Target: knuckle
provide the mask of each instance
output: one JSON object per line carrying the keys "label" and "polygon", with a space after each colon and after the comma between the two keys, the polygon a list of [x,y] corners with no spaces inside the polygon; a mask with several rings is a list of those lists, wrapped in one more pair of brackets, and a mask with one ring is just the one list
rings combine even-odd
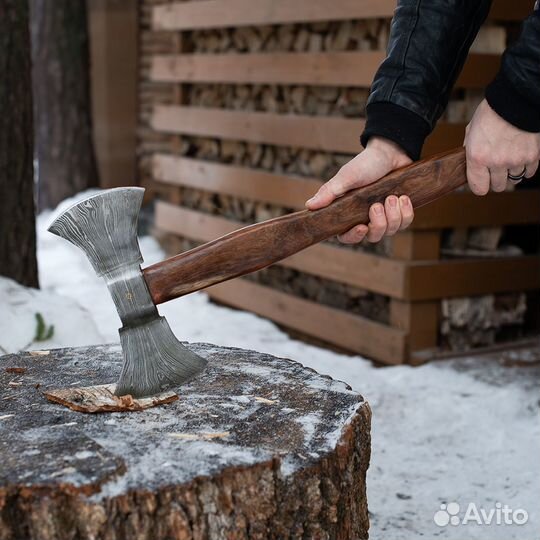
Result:
{"label": "knuckle", "polygon": [[482,150],[478,148],[474,147],[469,150],[468,155],[468,159],[474,163],[477,164],[485,164],[487,160],[487,154]]}

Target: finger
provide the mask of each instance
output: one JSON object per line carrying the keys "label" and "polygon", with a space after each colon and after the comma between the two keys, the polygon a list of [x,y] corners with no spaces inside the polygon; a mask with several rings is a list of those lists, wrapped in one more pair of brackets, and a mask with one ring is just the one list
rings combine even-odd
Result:
{"label": "finger", "polygon": [[536,162],[528,163],[526,166],[526,171],[525,176],[526,178],[530,178],[534,176],[535,175],[537,171],[539,166],[539,161],[534,161]]}
{"label": "finger", "polygon": [[492,168],[494,169],[489,169],[491,189],[495,192],[502,192],[506,190],[508,179],[508,170],[500,168]]}
{"label": "finger", "polygon": [[387,222],[384,210],[384,205],[377,203],[372,205],[369,211],[370,222],[368,228],[369,229],[366,237],[369,242],[375,243],[380,241],[386,232],[387,226]]}
{"label": "finger", "polygon": [[508,170],[508,174],[518,177],[522,175],[526,172],[526,167],[524,164],[523,166],[513,167],[509,169]]}
{"label": "finger", "polygon": [[393,195],[387,197],[384,205],[387,223],[387,226],[385,234],[388,236],[393,236],[400,228],[402,219],[400,210],[399,201],[397,197]]}
{"label": "finger", "polygon": [[368,232],[368,225],[359,225],[349,230],[343,234],[338,236],[339,241],[345,244],[351,244],[360,243],[364,239]]}
{"label": "finger", "polygon": [[399,199],[399,203],[401,211],[401,225],[400,229],[402,230],[408,227],[412,222],[414,218],[414,211],[411,200],[408,196],[401,196]]}
{"label": "finger", "polygon": [[341,196],[349,190],[354,187],[354,183],[349,176],[346,176],[341,169],[333,178],[332,178],[323,185],[313,197],[306,202],[306,207],[311,210],[314,210],[328,206],[332,202],[337,198]]}
{"label": "finger", "polygon": [[488,168],[469,159],[467,161],[467,178],[470,189],[475,194],[481,196],[485,195],[489,192],[490,182],[490,174]]}
{"label": "finger", "polygon": [[330,185],[331,180],[321,187],[313,197],[306,202],[306,207],[310,210],[315,210],[329,205],[336,197],[332,188],[334,186]]}

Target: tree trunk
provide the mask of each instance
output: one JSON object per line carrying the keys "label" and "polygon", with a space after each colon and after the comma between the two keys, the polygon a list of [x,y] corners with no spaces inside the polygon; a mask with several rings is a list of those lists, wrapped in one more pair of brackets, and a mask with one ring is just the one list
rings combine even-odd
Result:
{"label": "tree trunk", "polygon": [[90,187],[98,186],[98,176],[92,136],[89,68],[89,54],[86,0],[31,0],[31,21],[36,154],[38,166],[38,209],[54,207],[62,200]]}
{"label": "tree trunk", "polygon": [[0,440],[0,538],[106,540],[266,540],[305,539],[366,540],[369,526],[365,483],[370,454],[370,408],[360,395],[346,385],[289,360],[255,352],[194,343],[188,347],[208,360],[208,367],[196,379],[178,389],[178,400],[138,412],[87,414],[45,400],[43,394],[57,388],[72,389],[74,385],[96,385],[114,382],[120,374],[122,358],[118,345],[28,352],[0,357],[0,388],[5,389],[0,418],[5,435]]}
{"label": "tree trunk", "polygon": [[27,2],[19,0],[0,0],[0,274],[11,278],[26,286],[38,287],[35,228],[35,215],[33,195],[33,138],[30,41],[28,27],[28,9]]}

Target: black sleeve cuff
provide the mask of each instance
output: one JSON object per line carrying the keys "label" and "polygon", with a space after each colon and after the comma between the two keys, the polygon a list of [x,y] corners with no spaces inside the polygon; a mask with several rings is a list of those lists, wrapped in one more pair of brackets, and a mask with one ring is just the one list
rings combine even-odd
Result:
{"label": "black sleeve cuff", "polygon": [[505,120],[519,129],[526,131],[535,133],[540,132],[540,107],[530,102],[527,98],[520,94],[508,79],[500,72],[495,80],[486,88],[486,99],[491,108],[500,116]]}
{"label": "black sleeve cuff", "polygon": [[386,138],[399,145],[407,154],[411,159],[415,161],[419,159],[424,142],[431,130],[429,123],[420,116],[405,108],[390,102],[376,102],[368,105],[366,110],[367,114],[367,118],[365,128],[360,139],[362,146],[366,146],[369,139],[373,136],[378,136]]}

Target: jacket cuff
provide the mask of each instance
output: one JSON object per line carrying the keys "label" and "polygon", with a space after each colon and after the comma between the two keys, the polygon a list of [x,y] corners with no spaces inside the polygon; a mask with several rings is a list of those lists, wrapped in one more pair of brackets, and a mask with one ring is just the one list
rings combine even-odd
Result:
{"label": "jacket cuff", "polygon": [[411,159],[415,161],[419,159],[424,142],[431,130],[429,123],[417,114],[405,108],[390,102],[377,102],[368,105],[366,109],[367,117],[365,128],[360,139],[362,146],[366,146],[369,139],[373,136],[378,136],[386,138],[399,145],[407,154]]}
{"label": "jacket cuff", "polygon": [[493,82],[487,87],[485,96],[488,103],[495,112],[505,120],[519,129],[529,132],[540,132],[540,107],[530,102],[527,98],[520,94],[508,79],[500,72]]}

